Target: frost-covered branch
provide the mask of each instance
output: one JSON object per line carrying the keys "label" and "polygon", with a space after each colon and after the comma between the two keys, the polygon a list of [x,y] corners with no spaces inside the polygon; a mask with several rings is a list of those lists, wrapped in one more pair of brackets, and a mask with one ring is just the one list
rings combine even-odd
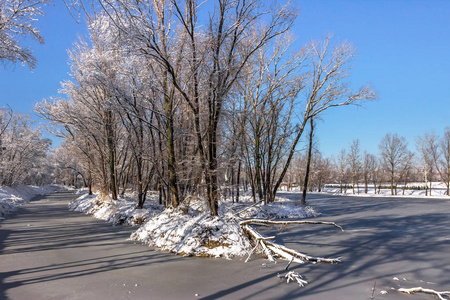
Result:
{"label": "frost-covered branch", "polygon": [[338,225],[333,222],[321,221],[300,220],[280,221],[261,219],[252,219],[248,220],[242,221],[239,223],[242,225],[252,224],[257,225],[264,225],[268,224],[273,225],[286,225],[295,224],[297,225],[302,224],[323,225],[330,225],[334,226],[338,228],[342,231],[345,231],[342,227]]}
{"label": "frost-covered branch", "polygon": [[265,237],[249,225],[254,224],[254,225],[269,224],[285,225],[292,224],[315,224],[334,225],[343,231],[342,227],[332,222],[312,221],[274,221],[259,219],[253,219],[251,220],[247,220],[240,222],[241,228],[252,238],[256,241],[256,246],[250,253],[246,261],[250,258],[251,254],[255,251],[258,245],[260,245],[263,251],[267,256],[270,261],[274,261],[274,254],[292,262],[303,263],[306,261],[315,262],[336,263],[340,263],[340,258],[327,258],[310,256],[276,243],[272,242],[275,237]]}
{"label": "frost-covered branch", "polygon": [[33,55],[31,49],[20,44],[21,40],[26,37],[36,40],[42,44],[44,40],[38,28],[34,26],[38,16],[43,15],[41,7],[47,4],[50,0],[8,0],[4,1],[0,1],[0,63],[5,64],[9,62],[15,63],[19,62],[23,64],[28,64],[29,68],[32,69],[36,66],[37,61]]}
{"label": "frost-covered branch", "polygon": [[440,292],[430,289],[428,289],[420,287],[415,287],[413,288],[408,288],[410,289],[402,288],[398,289],[398,291],[403,293],[412,294],[416,292],[420,292],[433,294],[438,296],[439,299],[444,300],[449,298],[445,298],[444,295],[450,295],[450,291],[446,291]]}

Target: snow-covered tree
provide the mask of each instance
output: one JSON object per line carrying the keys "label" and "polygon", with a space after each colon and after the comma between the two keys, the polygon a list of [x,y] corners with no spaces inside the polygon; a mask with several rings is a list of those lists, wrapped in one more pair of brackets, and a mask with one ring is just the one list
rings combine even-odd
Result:
{"label": "snow-covered tree", "polygon": [[32,50],[21,43],[24,38],[30,38],[44,44],[44,39],[39,30],[35,25],[38,16],[43,16],[42,7],[50,2],[49,0],[0,0],[0,63],[5,65],[9,62],[27,64],[31,70],[36,67],[37,59],[32,55]]}
{"label": "snow-covered tree", "polygon": [[450,127],[446,127],[443,137],[438,141],[437,150],[434,144],[432,147],[433,159],[437,169],[439,175],[441,179],[444,183],[446,187],[447,191],[447,195],[450,196]]}
{"label": "snow-covered tree", "polygon": [[396,133],[392,134],[388,133],[381,141],[379,145],[380,154],[383,166],[389,175],[389,179],[391,191],[391,195],[394,195],[394,189],[397,195],[397,185],[400,181],[402,177],[403,170],[407,167],[410,161],[409,159],[410,157],[409,152],[407,148],[407,143],[404,137],[399,137]]}
{"label": "snow-covered tree", "polygon": [[[249,60],[264,44],[289,29],[295,16],[294,11],[286,6],[277,9],[265,10],[261,1],[220,1],[215,5],[203,27],[198,23],[201,6],[195,1],[186,1],[183,5],[178,1],[118,1],[112,2],[99,0],[102,6],[116,22],[114,22],[123,33],[127,33],[128,40],[136,50],[148,59],[153,60],[162,71],[166,101],[164,106],[170,110],[173,104],[170,100],[174,88],[187,104],[191,111],[197,145],[197,152],[200,159],[207,191],[206,193],[212,214],[217,216],[219,195],[218,182],[218,142],[220,122],[223,116],[223,108]],[[171,145],[172,139],[169,125],[168,131],[169,177],[175,197],[176,180],[175,161],[171,154],[173,150]],[[260,21],[264,18],[268,22],[263,26]]]}
{"label": "snow-covered tree", "polygon": [[431,185],[433,169],[437,156],[437,135],[431,132],[427,132],[422,136],[418,136],[415,140],[416,148],[419,154],[420,163],[419,164],[421,172],[422,170],[425,187],[425,195],[428,196],[428,189],[430,189],[429,193],[431,196]]}
{"label": "snow-covered tree", "polygon": [[340,191],[340,193],[343,193],[344,189],[347,190],[348,176],[347,178],[348,165],[349,165],[347,152],[346,151],[344,147],[340,152],[336,160],[336,164],[338,172]]}
{"label": "snow-covered tree", "polygon": [[374,188],[376,193],[376,175],[374,178],[374,171],[377,167],[377,159],[374,155],[369,153],[365,151],[363,157],[362,170],[364,183],[365,191],[366,195],[368,192],[368,186],[371,179],[374,183]]}
{"label": "snow-covered tree", "polygon": [[45,101],[37,105],[37,110],[43,117],[52,121],[56,125],[60,126],[65,130],[58,133],[73,141],[92,163],[93,171],[101,179],[103,193],[110,192],[113,199],[117,199],[118,193],[117,169],[119,160],[117,153],[119,147],[124,147],[124,143],[120,143],[121,132],[119,117],[114,107],[113,100],[114,95],[112,86],[120,79],[118,74],[120,69],[121,53],[115,46],[113,36],[108,30],[107,24],[93,22],[90,27],[90,43],[82,40],[75,45],[74,50],[70,51],[72,80],[64,82],[62,92],[67,95],[68,99],[59,99],[51,101]]}
{"label": "snow-covered tree", "polygon": [[252,187],[260,200],[264,200],[265,203],[274,201],[274,185],[278,181],[280,174],[279,166],[283,159],[290,144],[290,138],[293,132],[293,116],[295,101],[303,88],[304,73],[301,72],[301,68],[307,57],[304,50],[290,56],[291,36],[284,35],[273,43],[260,48],[250,60],[245,70],[241,88],[239,92],[242,98],[241,108],[245,115],[245,141],[246,152],[249,156],[247,160],[251,167],[253,182]]}
{"label": "snow-covered tree", "polygon": [[42,138],[40,130],[33,128],[31,122],[27,116],[21,114],[13,113],[7,127],[4,128],[1,137],[0,166],[0,184],[10,186],[25,182],[34,184],[47,183],[48,179],[43,178],[41,171],[45,166],[44,161],[51,144],[49,139]]}
{"label": "snow-covered tree", "polygon": [[302,115],[299,117],[298,124],[292,138],[290,149],[278,180],[274,187],[274,195],[282,181],[297,148],[298,143],[303,134],[305,128],[311,118],[315,118],[330,108],[355,104],[360,104],[366,101],[376,99],[376,92],[368,85],[363,86],[356,90],[351,90],[348,80],[352,66],[352,62],[355,55],[355,49],[348,43],[344,42],[333,47],[331,44],[331,36],[327,36],[323,41],[310,43],[309,58],[310,70],[308,79],[309,83],[306,87],[307,92]]}
{"label": "snow-covered tree", "polygon": [[352,141],[350,145],[350,150],[348,156],[348,160],[350,169],[352,176],[352,186],[353,194],[355,194],[355,186],[357,187],[358,193],[359,195],[359,184],[362,166],[361,159],[360,148],[359,143],[359,139],[357,139]]}

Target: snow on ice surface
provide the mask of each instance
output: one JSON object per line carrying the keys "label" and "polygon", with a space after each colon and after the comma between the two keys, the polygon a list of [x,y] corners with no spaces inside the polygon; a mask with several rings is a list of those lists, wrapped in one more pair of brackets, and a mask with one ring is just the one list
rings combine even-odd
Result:
{"label": "snow on ice surface", "polygon": [[56,185],[40,187],[33,186],[20,185],[16,187],[8,187],[6,186],[0,187],[0,220],[4,219],[3,215],[4,216],[14,211],[21,205],[25,204],[35,196],[40,195],[48,194],[60,189],[62,188]]}

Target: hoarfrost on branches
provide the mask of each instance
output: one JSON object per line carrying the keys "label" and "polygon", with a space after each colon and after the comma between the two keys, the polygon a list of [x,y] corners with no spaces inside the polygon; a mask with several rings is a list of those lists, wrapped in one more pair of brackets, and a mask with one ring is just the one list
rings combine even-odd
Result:
{"label": "hoarfrost on branches", "polygon": [[48,4],[50,0],[4,0],[0,2],[0,63],[5,65],[9,62],[14,64],[18,62],[24,64],[28,65],[30,69],[35,69],[37,61],[32,52],[32,50],[28,47],[23,46],[20,42],[21,39],[28,37],[37,41],[43,45],[44,39],[41,35],[39,29],[35,25],[38,16],[43,16],[42,6]]}

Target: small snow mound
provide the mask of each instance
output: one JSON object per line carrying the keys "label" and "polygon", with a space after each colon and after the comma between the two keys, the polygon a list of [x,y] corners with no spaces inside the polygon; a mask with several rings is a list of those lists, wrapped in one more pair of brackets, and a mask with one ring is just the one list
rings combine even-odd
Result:
{"label": "small snow mound", "polygon": [[144,225],[131,235],[130,239],[163,249],[164,250],[184,255],[220,257],[230,258],[236,256],[245,256],[251,248],[249,240],[243,233],[238,223],[234,220],[217,217],[209,216],[209,213],[196,214],[186,214],[179,210],[168,209],[151,219]]}
{"label": "small snow mound", "polygon": [[219,216],[211,217],[205,205],[205,201],[199,200],[190,203],[189,209],[167,209],[151,219],[130,236],[130,240],[136,241],[163,249],[163,250],[179,254],[193,256],[223,257],[227,258],[247,256],[252,247],[249,240],[240,227],[239,222],[244,218],[300,218],[311,217],[319,215],[312,208],[299,206],[294,204],[274,203],[266,205],[255,205],[247,203],[236,203],[221,201],[219,208]]}
{"label": "small snow mound", "polygon": [[219,216],[210,216],[208,205],[204,198],[187,197],[177,209],[168,208],[163,211],[163,207],[156,204],[158,198],[156,194],[146,201],[143,209],[136,209],[136,199],[132,194],[117,200],[103,199],[98,195],[83,194],[69,205],[70,210],[82,212],[114,224],[123,224],[141,227],[131,234],[130,240],[157,247],[163,250],[183,255],[192,256],[223,257],[228,258],[247,256],[253,247],[240,226],[239,222],[243,219],[250,218],[263,218],[267,219],[278,218],[297,218],[313,217],[319,215],[310,207],[304,207],[288,201],[277,202],[266,205],[254,204],[249,197],[242,197],[240,203],[234,203],[228,199],[219,202]]}
{"label": "small snow mound", "polygon": [[133,226],[139,226],[146,222],[149,218],[162,210],[162,206],[153,203],[152,199],[147,199],[147,200],[142,209],[136,209],[136,201],[129,196],[121,198],[118,200],[104,199],[103,200],[99,194],[90,195],[84,194],[69,204],[69,210],[81,212],[92,215],[96,218],[115,224],[123,224]]}

